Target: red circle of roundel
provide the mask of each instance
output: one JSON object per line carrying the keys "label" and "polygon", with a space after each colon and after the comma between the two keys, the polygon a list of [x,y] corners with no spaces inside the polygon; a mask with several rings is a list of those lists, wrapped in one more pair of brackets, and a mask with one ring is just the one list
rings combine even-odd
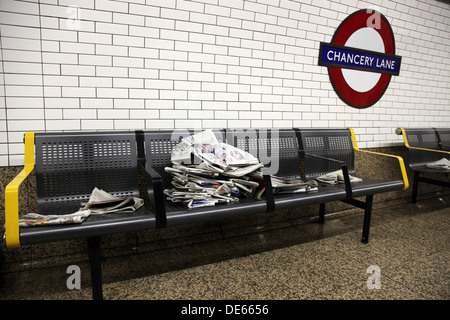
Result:
{"label": "red circle of roundel", "polygon": [[[367,22],[371,20],[374,13],[379,15],[380,28],[372,28],[378,32],[383,40],[386,54],[395,54],[395,47],[394,36],[390,25],[385,17],[381,13],[365,10],[361,10],[354,13],[344,20],[337,29],[332,39],[331,43],[344,46],[350,36],[359,29],[368,27]],[[364,92],[360,92],[356,91],[348,85],[344,78],[341,68],[335,67],[328,67],[331,81],[336,92],[342,100],[353,107],[364,108],[368,107],[374,104],[382,97],[388,86],[392,76],[388,74],[381,74],[380,78],[376,85],[371,90]]]}

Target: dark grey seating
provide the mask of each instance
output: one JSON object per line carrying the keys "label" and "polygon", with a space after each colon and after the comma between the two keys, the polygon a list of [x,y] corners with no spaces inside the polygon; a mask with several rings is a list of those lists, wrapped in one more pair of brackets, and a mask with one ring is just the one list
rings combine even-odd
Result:
{"label": "dark grey seating", "polygon": [[[102,189],[113,195],[144,197],[139,194],[137,152],[135,131],[129,132],[88,132],[66,133],[34,133],[35,147],[31,146],[31,152],[35,151],[35,171],[37,187],[37,214],[66,214],[75,212],[79,210],[82,202],[87,202],[94,188]],[[118,212],[100,215],[92,215],[80,224],[72,224],[32,227],[19,229],[18,225],[10,225],[6,211],[6,227],[8,235],[8,228],[18,228],[19,239],[13,239],[6,237],[7,246],[22,246],[41,243],[81,238],[87,238],[89,248],[94,299],[102,299],[102,287],[100,257],[100,236],[108,234],[137,231],[156,228],[156,215],[143,206],[135,212]],[[10,204],[6,202],[7,212]]]}
{"label": "dark grey seating", "polygon": [[450,173],[450,170],[429,168],[427,164],[446,158],[450,160],[450,129],[418,128],[397,128],[396,132],[402,135],[404,139],[405,145],[408,149],[408,162],[410,169],[414,171],[413,186],[411,202],[416,204],[418,191],[418,187],[420,182],[446,187],[450,187],[450,182],[429,177],[439,173]]}
{"label": "dark grey seating", "polygon": [[[170,187],[171,175],[164,171],[164,167],[170,167],[171,152],[173,147],[178,144],[181,138],[187,134],[187,131],[144,131],[143,135],[145,143],[145,169],[150,173],[148,186],[149,192],[149,197],[154,206],[160,221],[161,225],[170,226],[207,220],[225,218],[235,215],[254,214],[265,212],[268,210],[266,201],[247,198],[241,198],[239,203],[223,204],[212,207],[195,208],[191,209],[182,204],[176,203],[166,200],[162,190]],[[225,141],[224,136],[224,131],[215,131],[219,141]]]}
{"label": "dark grey seating", "polygon": [[[266,193],[262,199],[241,198],[239,202],[192,209],[167,200],[163,192],[165,188],[169,188],[173,177],[163,169],[172,165],[170,160],[173,147],[180,142],[180,138],[197,133],[189,130],[179,131],[150,130],[126,132],[25,133],[25,169],[5,188],[5,239],[8,247],[81,238],[87,238],[88,242],[94,300],[103,298],[100,256],[100,237],[107,234],[133,232],[245,215],[250,215],[316,204],[320,205],[320,220],[324,219],[325,203],[333,201],[344,201],[365,209],[365,216],[362,241],[366,243],[368,239],[373,194],[407,188],[407,181],[366,179],[357,183],[350,183],[349,174],[355,174],[353,149],[360,151],[352,142],[352,130],[302,130],[298,129],[268,130],[214,130],[217,139],[240,148],[256,156],[266,166],[261,169]],[[87,201],[95,187],[114,195],[130,195],[146,199],[148,203],[135,212],[120,212],[101,215],[92,215],[80,224],[44,226],[28,228],[18,228],[19,209],[18,203],[19,197],[18,188],[34,169],[37,182],[37,213],[48,214],[65,214],[77,211],[83,202]],[[346,183],[338,186],[327,186],[319,185],[318,190],[304,193],[274,194],[270,175],[294,179],[315,179],[318,175],[342,168]],[[146,182],[148,191],[141,195],[139,191]],[[366,196],[366,203],[353,198]],[[304,170],[300,156],[304,157]]]}
{"label": "dark grey seating", "polygon": [[[227,130],[227,142],[252,154],[265,164],[265,172],[269,175],[273,175],[289,179],[302,179],[301,174],[301,165],[299,153],[297,137],[294,129],[263,129],[259,130],[255,129],[247,130]],[[319,185],[318,190],[304,193],[286,194],[281,194],[271,195],[270,179],[264,181],[269,192],[267,200],[269,208],[276,210],[299,207],[314,204],[342,200],[346,198],[346,189],[327,188]]]}
{"label": "dark grey seating", "polygon": [[437,136],[440,149],[441,150],[446,151],[450,151],[450,128],[436,128],[435,131]]}
{"label": "dark grey seating", "polygon": [[[373,197],[375,194],[398,190],[403,190],[408,188],[408,181],[404,167],[403,159],[399,157],[386,154],[372,152],[365,150],[360,150],[357,146],[355,136],[352,129],[297,129],[298,138],[301,152],[304,156],[305,166],[305,176],[307,180],[315,179],[320,176],[338,170],[343,169],[343,173],[346,183],[334,185],[326,185],[325,188],[342,190],[346,190],[346,197],[342,201],[360,208],[364,209],[364,221],[362,237],[362,243],[368,243]],[[399,168],[402,172],[403,180],[395,180],[371,179],[359,176],[355,169],[355,151],[369,153],[376,156],[393,157],[399,161]],[[319,222],[323,222],[325,211],[325,201],[320,206]],[[350,182],[349,175],[362,178],[362,181]],[[365,202],[355,199],[359,197],[365,197]]]}

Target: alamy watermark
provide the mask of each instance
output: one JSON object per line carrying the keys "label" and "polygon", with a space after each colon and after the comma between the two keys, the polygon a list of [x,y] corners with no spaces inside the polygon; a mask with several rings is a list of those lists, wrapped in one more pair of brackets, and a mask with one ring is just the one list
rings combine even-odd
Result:
{"label": "alamy watermark", "polygon": [[376,6],[372,6],[366,10],[367,13],[371,13],[371,15],[367,20],[367,27],[375,29],[381,29],[381,23],[380,8]]}
{"label": "alamy watermark", "polygon": [[381,268],[376,265],[372,265],[367,268],[366,273],[371,274],[368,278],[367,281],[367,288],[370,289],[381,289]]}
{"label": "alamy watermark", "polygon": [[66,283],[67,288],[71,290],[76,289],[81,289],[81,270],[79,266],[75,265],[69,265],[65,273],[72,274],[67,278]]}
{"label": "alamy watermark", "polygon": [[66,25],[68,29],[79,30],[81,29],[81,23],[80,8],[76,6],[69,6],[66,11],[68,15],[68,17],[66,20]]}

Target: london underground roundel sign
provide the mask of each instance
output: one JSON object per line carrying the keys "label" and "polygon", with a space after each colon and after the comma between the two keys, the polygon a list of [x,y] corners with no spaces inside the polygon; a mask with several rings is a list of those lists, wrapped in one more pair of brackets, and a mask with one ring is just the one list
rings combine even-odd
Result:
{"label": "london underground roundel sign", "polygon": [[319,64],[327,67],[331,82],[337,95],[347,104],[356,108],[366,108],[372,106],[382,97],[388,86],[393,75],[398,76],[400,71],[401,57],[395,55],[395,45],[394,36],[390,25],[386,18],[379,12],[368,9],[355,12],[345,19],[338,27],[330,43],[320,43]]}

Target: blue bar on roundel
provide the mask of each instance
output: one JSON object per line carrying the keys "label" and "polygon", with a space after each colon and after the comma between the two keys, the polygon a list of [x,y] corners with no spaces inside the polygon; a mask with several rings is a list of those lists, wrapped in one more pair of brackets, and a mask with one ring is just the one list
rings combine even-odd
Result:
{"label": "blue bar on roundel", "polygon": [[400,70],[401,58],[400,56],[365,50],[326,43],[320,43],[319,65],[360,70],[395,75],[399,75]]}

